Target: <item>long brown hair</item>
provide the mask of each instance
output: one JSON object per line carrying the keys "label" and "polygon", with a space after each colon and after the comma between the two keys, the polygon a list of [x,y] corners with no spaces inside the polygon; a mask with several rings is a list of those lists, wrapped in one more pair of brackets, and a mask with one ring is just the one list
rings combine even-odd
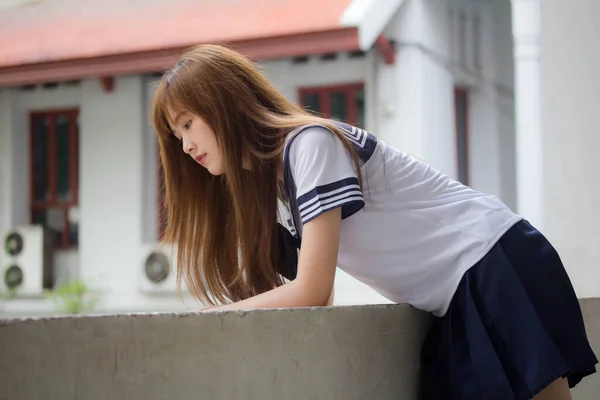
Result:
{"label": "long brown hair", "polygon": [[[153,124],[158,137],[166,194],[167,224],[162,241],[166,244],[175,244],[177,249],[177,279],[179,288],[183,280],[194,297],[210,304],[238,301],[262,293],[282,284],[283,280],[277,272],[277,201],[279,194],[278,172],[281,168],[286,135],[295,128],[310,124],[320,124],[338,135],[352,156],[360,179],[360,164],[348,140],[330,121],[312,115],[280,94],[251,61],[237,52],[218,45],[200,45],[186,52],[175,66],[164,74],[158,86],[153,104]],[[224,175],[214,176],[184,153],[180,143],[172,133],[169,123],[172,110],[186,110],[202,118],[214,131],[224,162]]]}

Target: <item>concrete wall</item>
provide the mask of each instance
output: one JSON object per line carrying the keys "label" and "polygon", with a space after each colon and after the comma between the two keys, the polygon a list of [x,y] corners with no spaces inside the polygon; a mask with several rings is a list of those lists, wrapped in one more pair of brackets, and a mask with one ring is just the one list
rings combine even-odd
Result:
{"label": "concrete wall", "polygon": [[[274,310],[198,315],[185,314],[104,316],[94,317],[0,321],[0,375],[4,384],[0,386],[0,398],[5,399],[165,399],[315,399],[341,400],[356,399],[416,399],[420,346],[430,323],[429,316],[404,305]],[[600,300],[581,302],[593,348],[600,354]],[[574,400],[593,400],[600,391],[600,375],[594,375],[581,383],[573,392]]]}
{"label": "concrete wall", "polygon": [[598,111],[600,107],[600,76],[600,47],[593,45],[593,38],[597,36],[597,17],[600,13],[600,2],[593,0],[566,2],[558,0],[544,0],[541,4],[541,80],[543,143],[543,174],[544,224],[546,233],[561,253],[579,296],[591,297],[600,295],[600,253],[597,248],[600,241],[600,191],[598,175],[600,164],[598,153],[600,143]]}
{"label": "concrete wall", "polygon": [[403,306],[392,307],[286,310],[201,315],[110,316],[104,317],[18,321],[0,324],[0,375],[5,384],[0,386],[0,398],[13,399],[47,398],[124,399],[303,399],[415,399],[420,344],[429,320],[425,315]]}

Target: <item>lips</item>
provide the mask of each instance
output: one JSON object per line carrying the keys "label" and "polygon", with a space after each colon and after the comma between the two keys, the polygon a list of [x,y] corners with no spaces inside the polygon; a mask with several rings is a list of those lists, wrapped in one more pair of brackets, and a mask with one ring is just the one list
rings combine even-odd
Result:
{"label": "lips", "polygon": [[199,155],[194,157],[194,160],[200,164],[203,165],[206,157],[206,153]]}

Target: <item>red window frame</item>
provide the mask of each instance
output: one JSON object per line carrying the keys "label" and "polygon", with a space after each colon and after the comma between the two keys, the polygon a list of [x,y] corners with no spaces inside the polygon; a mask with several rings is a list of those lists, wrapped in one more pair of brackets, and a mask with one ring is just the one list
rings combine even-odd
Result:
{"label": "red window frame", "polygon": [[303,87],[298,90],[298,104],[305,106],[303,100],[306,95],[318,95],[320,98],[320,107],[321,105],[320,115],[325,118],[330,118],[330,102],[331,94],[342,92],[346,94],[346,105],[347,117],[346,121],[342,121],[354,126],[358,126],[358,112],[355,99],[356,93],[360,91],[364,91],[364,83],[361,82],[343,84],[307,87]]}
{"label": "red window frame", "polygon": [[465,106],[464,122],[465,136],[464,162],[466,170],[464,182],[460,182],[466,185],[470,185],[470,170],[469,149],[470,145],[469,108],[469,94],[468,89],[456,87],[454,91],[455,130],[456,153],[457,157],[457,175],[460,180],[460,166],[461,162],[460,157],[461,153],[459,148],[460,144],[459,134],[460,126],[458,107],[459,101],[462,101]]}
{"label": "red window frame", "polygon": [[[63,231],[60,242],[56,244],[56,249],[67,249],[77,247],[76,245],[69,244],[69,225],[68,216],[69,208],[78,206],[79,158],[78,150],[79,142],[79,134],[77,125],[77,121],[79,114],[79,109],[66,109],[39,111],[30,112],[30,216],[32,222],[34,218],[34,212],[39,211],[46,210],[50,208],[60,208],[63,212]],[[56,198],[56,140],[55,121],[58,116],[68,116],[69,120],[69,155],[71,162],[69,166],[69,177],[72,194],[70,201],[58,201]],[[35,190],[34,186],[36,174],[34,157],[35,147],[35,139],[34,128],[35,120],[39,118],[50,118],[48,135],[47,139],[48,143],[48,182],[50,195],[50,199],[46,201],[40,201],[35,199]]]}

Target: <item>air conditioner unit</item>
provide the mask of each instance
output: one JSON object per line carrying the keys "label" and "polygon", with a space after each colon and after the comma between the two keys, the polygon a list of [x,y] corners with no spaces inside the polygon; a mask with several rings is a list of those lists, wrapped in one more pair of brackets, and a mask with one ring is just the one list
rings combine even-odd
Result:
{"label": "air conditioner unit", "polygon": [[139,287],[142,292],[153,293],[177,294],[176,281],[176,248],[169,246],[164,246],[157,244],[147,244],[142,247],[139,259]]}
{"label": "air conditioner unit", "polygon": [[10,291],[14,290],[17,296],[38,296],[43,294],[44,288],[53,288],[53,249],[50,232],[41,225],[28,225],[1,231],[2,249],[0,249],[0,269],[2,280],[1,285],[4,291]]}

